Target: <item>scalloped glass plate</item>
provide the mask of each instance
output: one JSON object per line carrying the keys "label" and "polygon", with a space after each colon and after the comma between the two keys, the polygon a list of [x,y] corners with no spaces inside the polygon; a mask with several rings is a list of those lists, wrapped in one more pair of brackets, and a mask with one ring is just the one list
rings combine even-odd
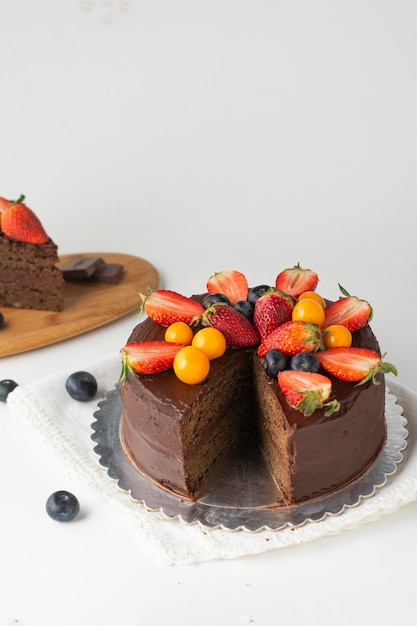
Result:
{"label": "scalloped glass plate", "polygon": [[[142,475],[126,457],[120,435],[121,400],[119,386],[115,386],[99,404],[99,408],[94,414],[95,420],[92,424],[93,433],[91,437],[99,463],[107,472],[108,477],[133,500],[149,511],[158,512],[166,518],[179,520],[186,524],[200,523],[206,529],[221,528],[231,531],[242,530],[252,532],[263,530],[277,531],[288,526],[296,527],[308,522],[320,521],[329,515],[340,515],[348,507],[358,506],[364,498],[372,497],[378,488],[383,487],[396,472],[403,458],[402,453],[407,446],[407,421],[395,397],[387,389],[385,414],[387,426],[386,442],[375,462],[360,478],[340,490],[325,497],[292,506],[276,504],[276,487],[258,452],[250,455],[251,446],[247,446],[247,455],[237,455],[239,460],[233,465],[232,456],[224,460],[227,465],[227,473],[217,472],[217,478],[207,496],[195,502],[191,502],[164,490]],[[241,441],[239,445],[246,445]]]}

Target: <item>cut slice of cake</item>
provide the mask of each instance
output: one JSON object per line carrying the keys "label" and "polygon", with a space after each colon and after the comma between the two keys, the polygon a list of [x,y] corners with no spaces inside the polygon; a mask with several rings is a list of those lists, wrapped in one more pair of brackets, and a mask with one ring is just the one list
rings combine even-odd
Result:
{"label": "cut slice of cake", "polygon": [[47,234],[38,218],[23,202],[25,196],[21,196],[17,201],[10,201],[0,197],[0,305],[16,308],[61,311],[64,306],[63,284],[64,280],[61,272],[56,266],[58,260],[58,253],[57,246]]}

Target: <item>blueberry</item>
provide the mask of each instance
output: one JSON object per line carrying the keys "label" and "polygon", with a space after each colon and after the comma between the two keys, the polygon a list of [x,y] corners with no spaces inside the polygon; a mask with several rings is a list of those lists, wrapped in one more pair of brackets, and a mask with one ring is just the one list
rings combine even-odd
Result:
{"label": "blueberry", "polygon": [[80,510],[79,502],[75,495],[65,490],[61,490],[53,493],[49,496],[46,502],[46,512],[53,520],[63,522],[71,521],[76,518]]}
{"label": "blueberry", "polygon": [[19,384],[14,381],[9,379],[5,379],[0,381],[0,401],[5,402],[7,401],[7,398],[10,392],[12,392],[18,385]]}
{"label": "blueberry", "polygon": [[252,321],[254,313],[254,308],[252,304],[248,301],[246,300],[241,300],[237,302],[236,302],[234,306],[235,309],[241,313],[247,318]]}
{"label": "blueberry", "polygon": [[265,285],[263,284],[250,288],[248,292],[248,300],[253,306],[261,296],[272,288],[268,285]]}
{"label": "blueberry", "polygon": [[4,316],[2,312],[0,312],[0,327],[3,326],[4,322]]}
{"label": "blueberry", "polygon": [[231,304],[230,300],[225,294],[219,293],[210,293],[205,296],[203,300],[203,304],[204,308],[208,308],[212,305],[218,303],[224,303],[229,305]]}
{"label": "blueberry", "polygon": [[69,376],[66,381],[66,390],[73,399],[83,402],[89,401],[94,398],[97,392],[98,385],[94,376],[88,372],[84,371],[77,371]]}
{"label": "blueberry", "polygon": [[286,356],[278,349],[272,348],[265,353],[265,371],[268,377],[273,378],[277,378],[278,372],[284,370],[288,368],[288,360]]}
{"label": "blueberry", "polygon": [[318,358],[314,354],[310,352],[300,352],[291,358],[290,363],[290,369],[300,371],[312,372],[314,373],[319,371],[320,365]]}

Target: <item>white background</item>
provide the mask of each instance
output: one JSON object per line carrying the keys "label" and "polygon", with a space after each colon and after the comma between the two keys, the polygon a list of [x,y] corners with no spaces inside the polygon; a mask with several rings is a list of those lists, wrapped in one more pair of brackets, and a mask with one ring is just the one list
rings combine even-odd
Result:
{"label": "white background", "polygon": [[[339,283],[374,306],[372,326],[389,361],[397,364],[401,383],[417,390],[415,359],[417,344],[415,322],[417,261],[414,218],[417,196],[417,4],[412,0],[313,1],[221,0],[0,0],[0,195],[13,199],[23,193],[62,252],[123,252],[146,258],[160,271],[161,285],[189,294],[201,291],[212,272],[234,267],[246,273],[251,284],[271,282],[282,268],[298,263],[319,273],[321,294],[337,298]],[[357,531],[258,557],[184,567],[160,568],[144,556],[124,519],[81,484],[72,484],[2,406],[0,412],[0,533],[0,626],[135,625],[162,624],[184,625],[363,624],[409,623],[414,591],[411,569],[416,562],[415,504]],[[64,368],[81,368],[87,362],[119,352],[135,322],[131,316],[72,340],[0,361],[0,379],[12,377],[22,385]],[[53,526],[43,511],[44,501],[52,490],[66,487],[76,490],[87,510],[80,524]]]}

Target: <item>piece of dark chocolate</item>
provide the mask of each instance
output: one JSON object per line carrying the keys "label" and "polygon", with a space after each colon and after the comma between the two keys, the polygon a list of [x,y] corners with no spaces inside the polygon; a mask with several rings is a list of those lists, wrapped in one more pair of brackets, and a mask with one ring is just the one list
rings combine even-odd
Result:
{"label": "piece of dark chocolate", "polygon": [[97,282],[111,284],[116,284],[120,282],[124,269],[123,265],[114,263],[103,263],[87,280],[90,282]]}
{"label": "piece of dark chocolate", "polygon": [[68,262],[61,269],[65,280],[69,281],[76,280],[82,280],[89,279],[100,267],[104,265],[104,260],[99,257],[80,257]]}

